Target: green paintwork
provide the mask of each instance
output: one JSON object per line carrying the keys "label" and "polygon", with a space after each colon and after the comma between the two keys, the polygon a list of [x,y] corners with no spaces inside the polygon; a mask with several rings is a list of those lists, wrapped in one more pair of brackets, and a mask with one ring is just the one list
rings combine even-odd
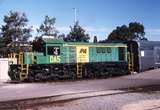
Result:
{"label": "green paintwork", "polygon": [[89,57],[90,55],[89,60],[91,62],[98,62],[113,61],[118,61],[118,57],[119,59],[118,54],[118,48],[111,48],[111,53],[97,53],[96,48],[95,47],[91,47],[90,50],[89,54],[90,52]]}
{"label": "green paintwork", "polygon": [[[43,41],[45,41],[45,43],[44,48],[46,49],[45,52],[41,53],[35,52],[25,52],[24,55],[24,63],[27,64],[46,64],[63,63],[77,63],[77,53],[76,47],[88,47],[88,52],[89,56],[88,57],[89,61],[87,62],[112,62],[119,61],[119,47],[123,47],[125,52],[125,60],[127,63],[127,45],[122,43],[102,43],[104,44],[96,43],[92,43],[74,42],[64,42],[63,40],[55,39],[48,39]],[[60,54],[56,56],[54,55],[48,55],[47,52],[48,46],[56,46],[60,47]],[[106,50],[109,48],[110,52],[101,53],[97,53],[97,48],[102,48]],[[47,54],[44,54],[45,53]]]}

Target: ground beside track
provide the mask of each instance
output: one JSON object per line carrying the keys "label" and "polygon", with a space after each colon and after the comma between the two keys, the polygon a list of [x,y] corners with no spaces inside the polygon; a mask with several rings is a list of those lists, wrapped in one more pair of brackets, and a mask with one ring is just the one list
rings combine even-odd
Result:
{"label": "ground beside track", "polygon": [[[160,108],[160,86],[156,86],[150,86],[146,87],[134,88],[118,90],[103,91],[84,93],[70,94],[62,96],[57,97],[53,97],[52,102],[46,103],[48,102],[38,103],[40,104],[35,104],[34,105],[35,101],[21,102],[14,105],[15,106],[11,106],[9,105],[14,103],[12,102],[8,102],[4,104],[1,104],[0,102],[0,110],[2,109],[3,110],[91,110],[89,109],[98,110],[159,110]],[[51,98],[49,99],[45,99],[45,101],[51,100]],[[1,107],[5,105],[5,108],[1,108]],[[40,102],[40,100],[37,100],[37,102]]]}
{"label": "ground beside track", "polygon": [[70,101],[63,103],[54,103],[44,106],[39,106],[34,108],[34,109],[41,110],[160,110],[160,85],[159,88],[154,91],[146,89],[144,89],[148,91],[138,92],[136,92],[123,94],[111,95],[107,96],[103,96],[88,98],[76,100]]}
{"label": "ground beside track", "polygon": [[[160,70],[158,69],[146,72],[140,74],[125,76],[115,78],[103,79],[86,80],[76,81],[61,82],[35,83],[23,83],[19,84],[11,83],[13,84],[5,83],[0,83],[0,102],[2,102],[10,100],[24,99],[31,98],[46,97],[60,95],[76,93],[94,91],[111,91],[115,92],[116,91],[123,90],[124,92],[124,88],[128,88],[125,90],[132,88],[136,89],[141,86],[148,86],[152,87],[152,85],[157,85],[157,88],[160,84]],[[107,97],[111,97],[112,100],[112,96],[89,97],[86,99],[80,99],[75,101],[80,101],[82,108],[79,105],[78,107],[85,110],[90,110],[86,108],[83,108],[85,104],[95,105],[95,110],[102,110],[101,109],[101,107],[106,109],[107,110],[111,110],[109,109],[104,107],[106,106],[108,107],[113,101],[113,105],[116,105],[116,103],[120,102],[119,107],[115,106],[114,107],[112,110],[121,109],[122,105],[124,110],[128,107],[135,106],[136,106],[137,102],[142,102],[144,106],[146,102],[147,103],[153,103],[149,101],[153,101],[154,103],[158,103],[159,97],[159,91],[157,90],[156,92],[152,92],[155,94],[150,95],[152,94],[142,95],[146,93],[131,93],[120,95],[113,96],[113,99],[117,99],[115,97],[120,100],[114,100],[109,103],[110,98]],[[37,109],[43,110],[47,109],[45,105],[45,108],[41,107]],[[103,106],[103,103],[107,102],[108,99],[108,104]],[[58,108],[57,109],[57,110],[62,109],[67,110],[62,107]],[[54,106],[50,106],[50,108],[54,107],[55,108],[54,104],[51,104]],[[74,102],[73,100],[72,102],[63,103],[65,104]],[[76,107],[73,103],[73,108]],[[67,108],[69,107],[67,106],[63,106]],[[100,108],[100,109],[96,108],[96,106]],[[156,108],[155,110],[157,109],[158,110],[160,108]],[[96,99],[95,103],[91,103],[95,101]],[[128,97],[128,99],[125,98]],[[86,102],[84,103],[81,102]],[[130,105],[127,104],[132,104]],[[73,109],[68,109],[71,110]]]}
{"label": "ground beside track", "polygon": [[156,69],[158,70],[154,70],[150,71],[135,75],[124,76],[116,78],[103,79],[89,80],[74,81],[64,82],[55,82],[49,83],[51,82],[45,83],[31,83],[13,84],[8,84],[8,83],[0,86],[0,101],[4,101],[18,99],[34,98],[38,97],[42,97],[59,95],[71,93],[75,93],[91,91],[111,90],[115,89],[128,88],[141,86],[158,85],[160,84],[160,69]]}

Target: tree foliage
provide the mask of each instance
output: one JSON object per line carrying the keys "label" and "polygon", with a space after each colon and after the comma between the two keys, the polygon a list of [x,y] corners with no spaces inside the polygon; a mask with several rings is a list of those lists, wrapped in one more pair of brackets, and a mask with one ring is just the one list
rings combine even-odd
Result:
{"label": "tree foliage", "polygon": [[79,22],[76,22],[73,27],[70,27],[71,31],[64,40],[66,41],[75,42],[89,42],[90,36],[89,38],[89,34],[86,34],[84,29],[79,25]]}
{"label": "tree foliage", "polygon": [[143,39],[144,39],[145,32],[144,31],[144,26],[142,24],[135,22],[129,24],[129,29],[132,35],[132,39],[136,38]]}
{"label": "tree foliage", "polygon": [[31,28],[27,27],[28,20],[25,14],[26,13],[22,13],[22,14],[18,12],[14,11],[16,12],[10,11],[8,15],[5,15],[3,20],[4,20],[5,25],[2,25],[1,32],[2,30],[2,36],[4,40],[5,44],[8,44],[12,42],[13,41],[27,41],[31,36],[30,31],[31,33]]}
{"label": "tree foliage", "polygon": [[39,35],[36,37],[35,38],[32,43],[33,47],[33,51],[37,51],[42,52],[43,51],[43,47],[44,41],[43,40],[43,36],[54,36],[52,37],[56,38],[60,37],[56,34],[58,34],[58,32],[55,27],[56,18],[52,17],[54,18],[50,18],[49,16],[45,16],[43,23],[40,25],[39,29],[37,29],[37,32],[41,35]]}
{"label": "tree foliage", "polygon": [[32,43],[33,47],[33,51],[43,52],[44,51],[43,48],[44,50],[43,46],[44,42],[42,38],[43,37],[35,37],[35,38]]}
{"label": "tree foliage", "polygon": [[4,47],[5,45],[3,41],[3,39],[4,38],[0,37],[0,48]]}
{"label": "tree foliage", "polygon": [[52,17],[54,18],[50,18],[49,16],[45,16],[45,18],[43,22],[40,26],[38,30],[37,28],[38,33],[42,34],[40,36],[46,35],[47,36],[52,36],[57,37],[57,35],[58,31],[56,30],[55,25],[56,18]]}
{"label": "tree foliage", "polygon": [[137,39],[141,40],[146,39],[144,36],[145,35],[144,28],[143,24],[142,24],[135,22],[131,22],[133,23],[129,23],[129,26],[123,25],[119,27],[119,26],[110,33],[108,37],[108,40],[113,40],[124,41],[128,40]]}
{"label": "tree foliage", "polygon": [[58,34],[58,39],[65,39],[65,34],[60,34],[59,36]]}

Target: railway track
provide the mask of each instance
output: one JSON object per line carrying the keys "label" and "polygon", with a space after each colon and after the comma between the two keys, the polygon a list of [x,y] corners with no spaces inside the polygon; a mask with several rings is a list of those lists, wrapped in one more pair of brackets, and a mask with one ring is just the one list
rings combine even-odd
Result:
{"label": "railway track", "polygon": [[[118,95],[122,94],[126,94],[136,92],[142,92],[146,89],[138,88],[130,88],[132,89],[115,90],[109,90],[105,91],[107,90],[95,91],[89,91],[85,92],[73,93],[58,95],[53,96],[39,97],[26,99],[14,100],[7,101],[3,102],[0,102],[0,110],[37,110],[36,107],[40,105],[47,105],[53,103],[64,103],[70,101],[86,98],[96,97],[103,96]],[[152,109],[154,110],[154,108]]]}
{"label": "railway track", "polygon": [[160,109],[160,105],[159,107],[157,107],[146,109],[147,110],[159,110]]}

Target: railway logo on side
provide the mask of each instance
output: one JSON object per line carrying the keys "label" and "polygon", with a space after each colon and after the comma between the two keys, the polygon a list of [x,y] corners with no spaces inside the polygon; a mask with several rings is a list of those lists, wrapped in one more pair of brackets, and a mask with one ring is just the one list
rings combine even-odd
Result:
{"label": "railway logo on side", "polygon": [[88,47],[84,46],[77,46],[76,48],[77,52],[76,55],[77,53],[77,63],[84,63],[89,62],[89,51]]}
{"label": "railway logo on side", "polygon": [[87,54],[87,49],[82,48],[80,51],[80,53]]}

